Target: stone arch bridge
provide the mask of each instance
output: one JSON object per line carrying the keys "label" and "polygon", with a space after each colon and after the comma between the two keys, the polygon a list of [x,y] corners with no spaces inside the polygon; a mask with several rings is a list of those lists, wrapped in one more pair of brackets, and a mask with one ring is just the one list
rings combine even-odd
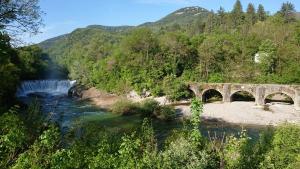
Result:
{"label": "stone arch bridge", "polygon": [[201,98],[201,100],[202,100],[205,93],[210,90],[214,90],[219,92],[222,96],[223,100],[223,102],[230,102],[232,101],[232,97],[235,93],[240,92],[246,92],[251,94],[254,96],[256,105],[261,106],[265,105],[266,101],[266,99],[269,95],[276,94],[284,94],[288,96],[293,100],[296,111],[300,111],[300,85],[290,85],[268,84],[246,84],[224,83],[191,83],[190,85],[189,83],[189,88],[194,92],[196,96]]}

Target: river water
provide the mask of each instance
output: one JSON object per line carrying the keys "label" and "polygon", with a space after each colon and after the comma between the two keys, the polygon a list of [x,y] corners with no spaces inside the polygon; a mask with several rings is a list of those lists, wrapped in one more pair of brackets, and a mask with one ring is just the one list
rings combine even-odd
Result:
{"label": "river water", "polygon": [[[23,82],[18,91],[17,95],[21,101],[29,105],[33,100],[37,100],[40,103],[44,116],[48,119],[59,124],[63,132],[67,132],[72,127],[80,122],[81,123],[95,123],[100,126],[104,126],[109,128],[130,129],[134,129],[141,125],[143,118],[138,115],[124,116],[116,115],[101,109],[95,106],[91,103],[87,101],[81,101],[75,98],[67,97],[68,90],[74,85],[74,81],[62,80],[45,80],[41,81],[29,81]],[[245,129],[249,137],[253,138],[254,140],[258,138],[259,132],[263,130],[265,127],[235,125],[222,122],[212,121],[202,121],[200,127],[201,132],[204,136],[215,135],[220,138],[225,134],[228,135],[233,134],[237,135],[243,129]],[[182,128],[184,125],[179,119],[171,122],[164,122],[153,118],[152,123],[155,132],[158,138],[164,138],[168,136],[172,130]]]}

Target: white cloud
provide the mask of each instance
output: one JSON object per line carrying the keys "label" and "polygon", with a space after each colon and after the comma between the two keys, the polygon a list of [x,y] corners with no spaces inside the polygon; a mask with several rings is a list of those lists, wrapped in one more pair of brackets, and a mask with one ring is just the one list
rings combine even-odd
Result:
{"label": "white cloud", "polygon": [[192,4],[200,0],[134,0],[138,3],[151,4],[182,4],[187,5]]}

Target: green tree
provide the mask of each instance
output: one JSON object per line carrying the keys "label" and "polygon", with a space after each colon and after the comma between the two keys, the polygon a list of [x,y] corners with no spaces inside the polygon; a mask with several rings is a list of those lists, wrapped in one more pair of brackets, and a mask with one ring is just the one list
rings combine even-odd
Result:
{"label": "green tree", "polygon": [[224,24],[225,23],[225,19],[226,13],[224,8],[222,7],[221,6],[217,12],[218,20],[218,24],[219,26]]}
{"label": "green tree", "polygon": [[164,80],[163,81],[163,86],[164,92],[167,96],[169,100],[176,101],[180,100],[181,99],[187,98],[191,95],[190,94],[188,91],[188,86],[183,82],[179,79],[176,79],[176,76],[171,74],[172,75],[165,76]]}
{"label": "green tree", "polygon": [[41,12],[40,8],[38,4],[39,0],[2,0],[4,1],[0,1],[1,10],[0,11],[0,30],[5,30],[13,34],[18,33],[28,32],[33,33],[37,33],[40,25],[41,25]]}
{"label": "green tree", "polygon": [[234,28],[235,28],[240,25],[244,22],[244,14],[242,5],[240,1],[241,0],[237,0],[235,4],[234,5],[232,12],[231,10],[231,15]]}
{"label": "green tree", "polygon": [[19,69],[16,65],[15,63],[17,63],[18,59],[16,51],[12,48],[10,43],[10,39],[7,35],[3,34],[0,31],[0,56],[1,54],[0,61],[0,115],[1,113],[1,109],[7,109],[13,104],[14,96],[17,86],[19,82]]}
{"label": "green tree", "polygon": [[246,19],[246,23],[250,25],[251,25],[255,24],[257,19],[256,17],[256,13],[254,5],[251,3],[249,3],[247,8]]}
{"label": "green tree", "polygon": [[277,51],[275,44],[270,40],[267,40],[263,41],[259,48],[259,54],[258,52],[259,58],[259,60],[262,71],[265,75],[275,73],[278,59],[276,55],[276,49]]}
{"label": "green tree", "polygon": [[264,6],[261,4],[259,4],[257,11],[257,17],[259,21],[265,21],[267,17],[267,15],[265,11]]}
{"label": "green tree", "polygon": [[9,168],[17,158],[18,154],[25,149],[27,143],[29,139],[24,126],[24,124],[20,117],[17,115],[19,112],[19,108],[17,107],[13,107],[7,112],[0,116],[0,129],[1,127],[0,134],[0,168]]}
{"label": "green tree", "polygon": [[272,142],[272,146],[271,150],[267,153],[265,154],[264,161],[261,163],[260,168],[264,169],[275,168],[287,169],[298,168],[300,164],[300,160],[299,156],[300,152],[300,126],[298,125],[289,125],[285,124],[280,126],[276,129],[274,137]]}
{"label": "green tree", "polygon": [[20,77],[21,75],[21,79],[36,79],[41,78],[47,67],[47,63],[43,60],[44,55],[42,51],[42,49],[37,46],[34,45],[34,46],[23,47],[18,49],[19,63],[18,65],[22,71]]}
{"label": "green tree", "polygon": [[135,30],[127,37],[125,39],[122,44],[126,50],[127,50],[130,52],[137,53],[141,53],[148,62],[150,56],[158,49],[158,46],[156,38],[150,29],[144,28],[140,28],[136,30]]}
{"label": "green tree", "polygon": [[295,12],[295,7],[292,3],[288,2],[284,3],[283,3],[279,12],[277,13],[281,14],[279,15],[283,17],[285,22],[288,23],[296,21],[295,13],[296,11]]}
{"label": "green tree", "polygon": [[211,32],[213,31],[216,25],[216,18],[214,12],[215,11],[211,11],[208,15],[205,27],[206,32],[210,33]]}

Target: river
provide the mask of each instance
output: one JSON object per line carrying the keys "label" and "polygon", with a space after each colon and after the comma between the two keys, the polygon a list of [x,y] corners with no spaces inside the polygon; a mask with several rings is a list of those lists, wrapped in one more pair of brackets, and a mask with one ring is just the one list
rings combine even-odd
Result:
{"label": "river", "polygon": [[[70,128],[79,123],[93,123],[110,128],[129,129],[134,129],[141,125],[143,119],[140,115],[124,116],[116,115],[99,108],[94,105],[90,102],[68,97],[68,90],[74,85],[75,81],[63,80],[42,80],[38,81],[24,81],[18,90],[17,95],[19,99],[26,104],[30,104],[33,100],[37,100],[41,106],[44,116],[49,120],[58,123],[63,133],[67,132]],[[259,132],[266,128],[259,126],[249,126],[235,125],[227,123],[215,121],[202,121],[199,128],[204,136],[212,135],[216,135],[221,138],[224,133],[227,135],[233,134],[237,135],[243,129],[245,129],[249,137],[253,138],[254,140],[258,138]],[[175,120],[171,122],[167,122],[155,119],[153,119],[152,124],[157,137],[160,138],[166,138],[172,130],[182,128],[184,124],[179,120]]]}

